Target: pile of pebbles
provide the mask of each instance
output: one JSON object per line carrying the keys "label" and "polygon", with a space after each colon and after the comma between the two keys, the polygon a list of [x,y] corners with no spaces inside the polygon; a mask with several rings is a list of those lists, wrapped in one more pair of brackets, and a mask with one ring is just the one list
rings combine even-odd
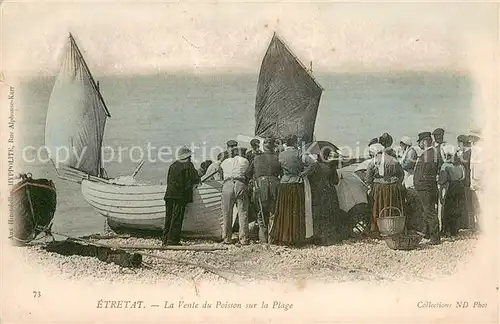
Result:
{"label": "pile of pebbles", "polygon": [[[459,272],[474,252],[478,239],[476,235],[463,232],[456,239],[444,239],[441,245],[431,245],[424,241],[418,249],[410,251],[399,251],[389,249],[383,240],[361,239],[345,241],[340,244],[331,246],[308,246],[297,248],[269,245],[254,244],[247,246],[225,246],[219,243],[197,240],[184,242],[185,245],[205,245],[227,247],[227,249],[208,252],[202,252],[183,250],[143,250],[135,252],[142,253],[144,266],[138,269],[126,269],[114,264],[105,263],[91,257],[72,256],[68,257],[46,252],[38,246],[27,247],[25,252],[27,258],[33,266],[42,268],[50,275],[67,279],[90,278],[107,282],[162,283],[196,282],[209,281],[213,283],[240,282],[271,282],[287,283],[299,280],[320,280],[326,282],[338,282],[371,280],[388,281],[399,281],[432,280]],[[124,238],[94,239],[93,242],[114,245],[161,245],[159,238]]]}

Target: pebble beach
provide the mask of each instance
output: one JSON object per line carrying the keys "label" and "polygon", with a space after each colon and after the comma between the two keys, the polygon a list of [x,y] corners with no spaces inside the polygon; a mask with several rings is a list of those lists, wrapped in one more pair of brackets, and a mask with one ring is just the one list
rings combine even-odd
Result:
{"label": "pebble beach", "polygon": [[[65,256],[45,251],[40,244],[23,248],[23,252],[30,261],[30,266],[43,270],[47,275],[63,279],[91,279],[95,281],[123,283],[167,283],[177,284],[183,281],[187,283],[209,281],[213,283],[260,283],[267,282],[284,283],[299,282],[303,280],[318,280],[326,283],[364,281],[408,282],[433,280],[445,277],[458,272],[463,268],[474,253],[478,242],[478,234],[462,232],[454,239],[444,238],[441,245],[430,245],[426,239],[421,242],[418,249],[410,251],[390,250],[383,240],[364,238],[352,239],[333,246],[316,246],[310,245],[298,248],[269,245],[253,244],[248,246],[224,245],[207,241],[184,241],[183,245],[201,245],[226,249],[206,252],[183,250],[144,250],[132,251],[143,255],[141,268],[123,268],[117,265],[103,262],[93,257]],[[160,240],[155,238],[120,237],[103,239],[88,239],[94,243],[118,246],[143,245],[161,245]]]}

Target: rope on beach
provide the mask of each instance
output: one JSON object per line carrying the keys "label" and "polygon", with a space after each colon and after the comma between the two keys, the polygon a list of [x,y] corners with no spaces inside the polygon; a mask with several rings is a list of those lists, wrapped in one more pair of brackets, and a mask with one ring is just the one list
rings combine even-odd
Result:
{"label": "rope on beach", "polygon": [[[166,257],[148,253],[136,253],[141,255],[160,259],[174,263],[182,265],[187,265],[195,267],[201,268],[206,271],[214,274],[230,282],[235,283],[239,285],[239,283],[234,277],[235,274],[225,271],[218,269],[209,265],[171,259]],[[81,238],[72,237],[62,233],[52,232],[54,234],[62,236],[67,238],[71,240],[83,242],[88,244],[92,244],[96,246],[111,248],[115,248],[113,246],[96,242]],[[127,250],[133,250],[136,249],[132,246],[126,246],[120,249]],[[215,250],[223,250],[223,248],[212,248]],[[163,248],[164,251],[169,248],[168,246]],[[153,265],[149,264],[146,266],[150,267]],[[207,249],[203,250],[197,250],[200,251],[207,251]],[[177,245],[177,251],[179,248]],[[175,246],[171,246],[171,248]]]}
{"label": "rope on beach", "polygon": [[109,244],[111,245],[106,245],[107,247],[131,250],[182,250],[208,252],[220,250],[226,250],[229,248],[225,247],[200,246],[191,246],[187,245],[179,246],[164,246],[158,245],[154,246],[150,245],[113,245]]}

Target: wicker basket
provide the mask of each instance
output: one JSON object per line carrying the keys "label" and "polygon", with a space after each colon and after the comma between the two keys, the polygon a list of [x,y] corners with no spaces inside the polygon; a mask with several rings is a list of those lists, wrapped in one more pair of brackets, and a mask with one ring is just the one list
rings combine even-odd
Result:
{"label": "wicker basket", "polygon": [[390,249],[397,250],[412,250],[416,248],[422,239],[423,235],[416,233],[409,234],[402,234],[392,235],[385,238],[385,242]]}
{"label": "wicker basket", "polygon": [[[405,224],[406,217],[402,214],[401,210],[395,207],[384,207],[380,212],[378,220],[377,218],[377,223],[379,231],[382,236],[388,236],[400,234],[404,232]],[[390,216],[383,216],[384,211],[386,211],[389,210]],[[392,216],[391,210],[397,211],[397,216]]]}

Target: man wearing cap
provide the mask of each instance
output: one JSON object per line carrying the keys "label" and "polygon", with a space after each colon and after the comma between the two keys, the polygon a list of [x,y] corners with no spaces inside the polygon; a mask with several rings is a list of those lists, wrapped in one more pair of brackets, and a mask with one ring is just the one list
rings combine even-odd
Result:
{"label": "man wearing cap", "polygon": [[266,139],[263,144],[264,152],[255,157],[249,167],[246,174],[249,179],[253,179],[254,182],[252,199],[256,205],[258,211],[257,216],[257,220],[259,227],[259,239],[260,243],[268,243],[268,228],[270,213],[274,210],[279,184],[279,179],[281,168],[277,154],[275,152],[275,142],[271,139]]}
{"label": "man wearing cap", "polygon": [[249,165],[248,160],[244,156],[243,150],[237,147],[233,147],[230,152],[230,157],[226,159],[221,163],[222,175],[224,183],[222,190],[223,231],[223,236],[224,244],[231,244],[233,228],[232,226],[234,205],[236,204],[238,210],[239,236],[239,240],[242,245],[249,245],[249,231],[248,210],[249,200],[246,173]]}
{"label": "man wearing cap", "polygon": [[262,152],[260,149],[260,141],[257,139],[252,139],[250,142],[251,151],[250,149],[246,154],[246,158],[249,162],[251,164],[254,158],[258,155],[262,153]]}
{"label": "man wearing cap", "polygon": [[418,158],[415,166],[414,181],[414,186],[423,211],[423,216],[424,232],[428,231],[430,239],[430,244],[440,244],[440,239],[439,222],[436,207],[438,197],[437,178],[438,171],[436,155],[437,153],[435,148],[432,144],[431,132],[423,132],[418,135],[418,142],[419,146],[423,151]]}
{"label": "man wearing cap", "polygon": [[225,151],[222,153],[224,153],[224,157],[223,159],[229,158],[230,157],[230,153],[232,149],[238,147],[238,142],[235,140],[229,140],[228,142],[227,140],[226,147],[227,147]]}
{"label": "man wearing cap", "polygon": [[[249,210],[248,208],[249,215],[249,219],[255,219],[259,209],[257,205],[259,203],[253,199],[253,191],[254,181],[250,176],[248,184],[249,204]],[[252,139],[250,142],[251,149],[245,154],[246,159],[249,161],[249,165],[251,165],[254,158],[258,155],[262,153],[260,146],[260,139]]]}
{"label": "man wearing cap", "polygon": [[466,207],[465,216],[462,222],[462,228],[475,229],[475,218],[473,204],[473,197],[471,189],[471,158],[472,154],[471,147],[471,143],[469,137],[465,135],[459,135],[457,138],[459,149],[458,156],[461,162],[465,169],[465,177],[463,181],[465,187]]}
{"label": "man wearing cap", "polygon": [[193,186],[199,183],[200,178],[196,169],[191,161],[191,151],[186,147],[181,147],[178,152],[176,161],[169,167],[167,175],[167,186],[164,198],[166,209],[166,214],[162,244],[165,245],[180,245],[180,236],[185,212],[186,204],[193,201]]}

